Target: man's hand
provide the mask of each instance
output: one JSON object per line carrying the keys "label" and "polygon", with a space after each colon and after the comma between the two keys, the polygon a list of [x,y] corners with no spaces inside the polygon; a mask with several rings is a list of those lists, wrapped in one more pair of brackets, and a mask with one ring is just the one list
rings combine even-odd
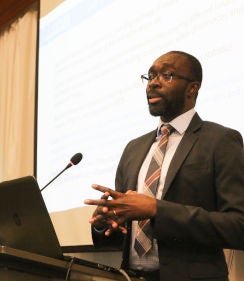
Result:
{"label": "man's hand", "polygon": [[[109,188],[95,184],[91,187],[104,193],[100,199],[86,199],[83,203],[90,205],[96,205],[98,206],[93,215],[90,221],[97,229],[102,227],[107,229],[104,235],[110,235],[113,231],[118,230],[122,231],[124,233],[128,232],[123,225],[126,221],[131,220],[141,220],[145,219],[152,218],[156,215],[156,199],[143,194],[140,194],[134,191],[129,190],[125,193],[121,193],[113,190]],[[110,196],[113,199],[109,199]]]}

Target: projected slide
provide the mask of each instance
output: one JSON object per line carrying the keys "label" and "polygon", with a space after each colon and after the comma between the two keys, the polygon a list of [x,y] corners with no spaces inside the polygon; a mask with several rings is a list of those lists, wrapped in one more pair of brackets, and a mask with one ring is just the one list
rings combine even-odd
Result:
{"label": "projected slide", "polygon": [[147,106],[145,91],[140,79],[140,75],[146,73],[152,62],[160,55],[171,50],[181,50],[194,54],[203,64],[203,83],[199,93],[196,109],[203,119],[217,122],[238,129],[244,136],[243,115],[243,72],[242,68],[244,44],[241,37],[244,18],[243,11],[243,1],[223,1],[146,0],[95,0],[91,1],[66,0],[52,12],[40,20],[38,103],[37,178],[41,188],[65,167],[73,155],[78,152],[83,153],[83,159],[78,165],[70,168],[44,190],[43,195],[49,211],[63,210],[81,206],[85,198],[96,198],[101,195],[91,189],[91,183],[98,183],[113,188],[116,168],[123,150],[129,140],[156,128],[158,124],[158,118],[150,116]]}

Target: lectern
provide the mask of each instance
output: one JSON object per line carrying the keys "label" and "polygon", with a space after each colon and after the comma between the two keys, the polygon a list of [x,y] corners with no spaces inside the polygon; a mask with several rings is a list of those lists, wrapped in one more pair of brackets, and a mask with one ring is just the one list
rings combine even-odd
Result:
{"label": "lectern", "polygon": [[95,268],[87,265],[83,265],[74,259],[67,260],[56,259],[25,251],[5,246],[0,246],[0,280],[3,281],[62,281],[66,280],[75,281],[123,281],[129,280],[136,281],[140,279],[136,278],[129,278],[119,271],[99,268]]}

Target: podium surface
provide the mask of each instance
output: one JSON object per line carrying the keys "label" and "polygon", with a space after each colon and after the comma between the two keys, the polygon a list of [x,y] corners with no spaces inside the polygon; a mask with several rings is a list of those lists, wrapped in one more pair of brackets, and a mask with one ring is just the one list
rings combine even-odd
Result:
{"label": "podium surface", "polygon": [[0,280],[3,281],[61,281],[65,280],[78,281],[118,281],[130,280],[135,281],[139,279],[135,278],[131,278],[129,279],[118,270],[108,267],[103,267],[101,264],[101,269],[94,267],[85,261],[74,258],[69,258],[69,260],[64,260],[52,258],[29,252],[12,248],[2,245],[0,248]]}

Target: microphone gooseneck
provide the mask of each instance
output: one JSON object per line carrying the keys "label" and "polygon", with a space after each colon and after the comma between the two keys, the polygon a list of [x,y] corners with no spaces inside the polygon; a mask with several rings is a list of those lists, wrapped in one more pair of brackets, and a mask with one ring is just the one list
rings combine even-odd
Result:
{"label": "microphone gooseneck", "polygon": [[71,167],[71,166],[76,165],[82,160],[83,156],[81,153],[76,153],[75,156],[74,154],[70,160],[69,164],[58,174],[49,182],[41,189],[39,190],[42,191],[51,183],[58,177],[66,170]]}

